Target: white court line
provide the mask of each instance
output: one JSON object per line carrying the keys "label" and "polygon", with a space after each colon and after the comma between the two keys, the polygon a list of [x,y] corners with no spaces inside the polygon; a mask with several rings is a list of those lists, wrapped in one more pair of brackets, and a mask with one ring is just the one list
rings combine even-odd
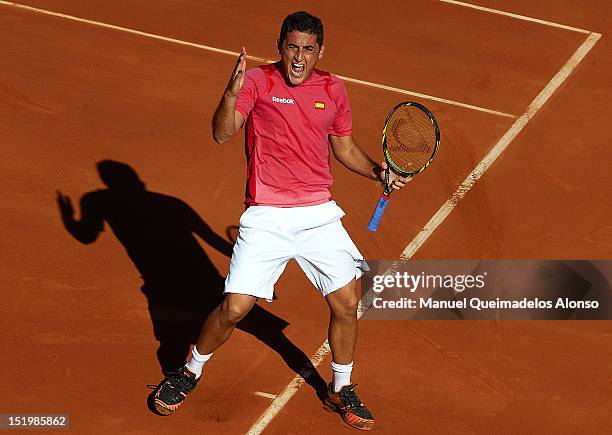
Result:
{"label": "white court line", "polygon": [[336,76],[346,81],[355,83],[380,89],[394,92],[429,100],[457,106],[498,116],[507,117],[515,119],[515,115],[471,105],[442,98],[397,88],[351,78],[339,75]]}
{"label": "white court line", "polygon": [[[237,57],[240,53],[209,46],[150,33],[97,21],[81,18],[70,15],[11,2],[0,0],[0,5],[10,6],[60,18],[129,33],[145,37],[192,47],[226,55]],[[493,115],[515,119],[516,115],[451,100],[420,93],[361,80],[342,76],[338,76],[343,80],[374,88],[400,93],[446,104],[460,107]],[[248,55],[247,59],[263,63],[274,63],[275,61],[254,56]]]}
{"label": "white court line", "polygon": [[[159,40],[197,48],[217,53],[234,56],[238,56],[239,53],[204,45],[181,40],[141,31],[114,25],[97,21],[90,20],[48,10],[42,9],[7,1],[0,0],[0,4],[43,14],[92,25],[120,31]],[[253,56],[247,56],[248,59],[261,62],[266,62],[266,59]]]}
{"label": "white court line", "polygon": [[[252,426],[247,433],[247,435],[251,435],[260,434],[265,428],[292,397],[305,382],[305,378],[297,374],[269,406],[266,410]],[[315,353],[311,359],[311,363],[315,369],[330,351],[329,345],[327,340],[325,340],[319,349]],[[310,374],[314,373],[312,370]]]}
{"label": "white court line", "polygon": [[525,21],[527,21],[558,28],[588,34],[592,33],[588,30],[582,29],[561,24],[553,22],[522,15],[476,5],[469,3],[453,0],[438,0],[441,2],[447,3],[479,10],[482,11],[505,16]]}
{"label": "white court line", "polygon": [[410,259],[435,230],[446,218],[466,194],[507,148],[514,139],[542,107],[599,40],[601,35],[597,33],[591,33],[570,58],[545,87],[535,98],[524,113],[520,116],[460,185],[450,198],[442,206],[401,254],[401,259]]}
{"label": "white court line", "polygon": [[[390,273],[401,262],[411,258],[445,219],[474,185],[507,148],[512,141],[551,97],[598,41],[601,35],[596,33],[591,33],[565,64],[534,99],[525,111],[513,124],[458,188],[451,197],[430,220],[421,231],[405,249],[398,260],[384,274]],[[296,375],[293,379],[253,425],[246,434],[255,435],[260,434],[297,391],[304,382],[301,376]],[[312,359],[312,364],[316,368],[330,351],[327,339],[317,351]],[[361,301],[358,313],[359,319],[368,307],[372,292],[368,292]]]}
{"label": "white court line", "polygon": [[266,398],[270,399],[274,399],[278,396],[273,394],[257,391],[253,394],[255,395]]}

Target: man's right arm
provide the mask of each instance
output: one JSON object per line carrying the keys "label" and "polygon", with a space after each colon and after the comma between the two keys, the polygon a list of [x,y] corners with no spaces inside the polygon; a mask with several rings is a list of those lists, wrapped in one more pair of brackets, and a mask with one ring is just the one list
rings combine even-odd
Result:
{"label": "man's right arm", "polygon": [[219,144],[223,144],[229,141],[240,129],[244,122],[244,118],[242,114],[236,110],[236,96],[228,94],[228,92],[225,92],[213,116],[213,139]]}
{"label": "man's right arm", "polygon": [[244,83],[244,79],[246,67],[246,51],[243,46],[241,52],[224,93],[215,111],[212,122],[213,138],[218,144],[222,144],[230,140],[240,129],[244,122],[244,118],[242,114],[236,110],[236,102],[238,94]]}

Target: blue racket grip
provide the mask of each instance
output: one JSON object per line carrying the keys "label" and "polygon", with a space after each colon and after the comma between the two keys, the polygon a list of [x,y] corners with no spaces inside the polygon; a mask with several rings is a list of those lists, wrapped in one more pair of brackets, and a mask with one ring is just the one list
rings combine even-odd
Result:
{"label": "blue racket grip", "polygon": [[373,232],[377,231],[379,225],[383,215],[389,199],[389,195],[382,194],[379,200],[375,210],[368,225],[368,230]]}

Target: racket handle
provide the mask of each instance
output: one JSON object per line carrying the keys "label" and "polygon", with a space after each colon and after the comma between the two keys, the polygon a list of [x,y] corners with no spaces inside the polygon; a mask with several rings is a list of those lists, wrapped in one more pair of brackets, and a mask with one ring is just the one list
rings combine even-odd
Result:
{"label": "racket handle", "polygon": [[375,210],[368,225],[368,230],[373,232],[377,231],[380,222],[383,215],[389,199],[389,197],[383,193],[380,198],[377,205]]}

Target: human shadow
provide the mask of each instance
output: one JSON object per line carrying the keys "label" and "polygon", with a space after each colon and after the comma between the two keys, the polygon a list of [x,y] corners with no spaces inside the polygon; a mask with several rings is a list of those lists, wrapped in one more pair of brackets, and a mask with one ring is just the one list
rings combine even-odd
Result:
{"label": "human shadow", "polygon": [[[223,301],[224,280],[197,240],[196,235],[210,246],[227,256],[231,256],[233,245],[214,232],[190,206],[180,199],[148,190],[135,171],[127,164],[106,159],[97,163],[98,174],[107,188],[85,193],[80,200],[80,219],[75,219],[73,206],[69,197],[57,191],[57,199],[64,227],[75,239],[84,244],[93,243],[107,224],[121,243],[143,279],[142,292],[146,297],[155,337],[159,343],[157,356],[163,375],[175,371],[183,365],[191,344],[196,343],[204,321],[208,314]],[[283,332],[289,323],[256,304],[247,316],[236,327],[252,335],[278,353],[292,370],[303,377],[321,400],[327,385],[309,359]]]}

